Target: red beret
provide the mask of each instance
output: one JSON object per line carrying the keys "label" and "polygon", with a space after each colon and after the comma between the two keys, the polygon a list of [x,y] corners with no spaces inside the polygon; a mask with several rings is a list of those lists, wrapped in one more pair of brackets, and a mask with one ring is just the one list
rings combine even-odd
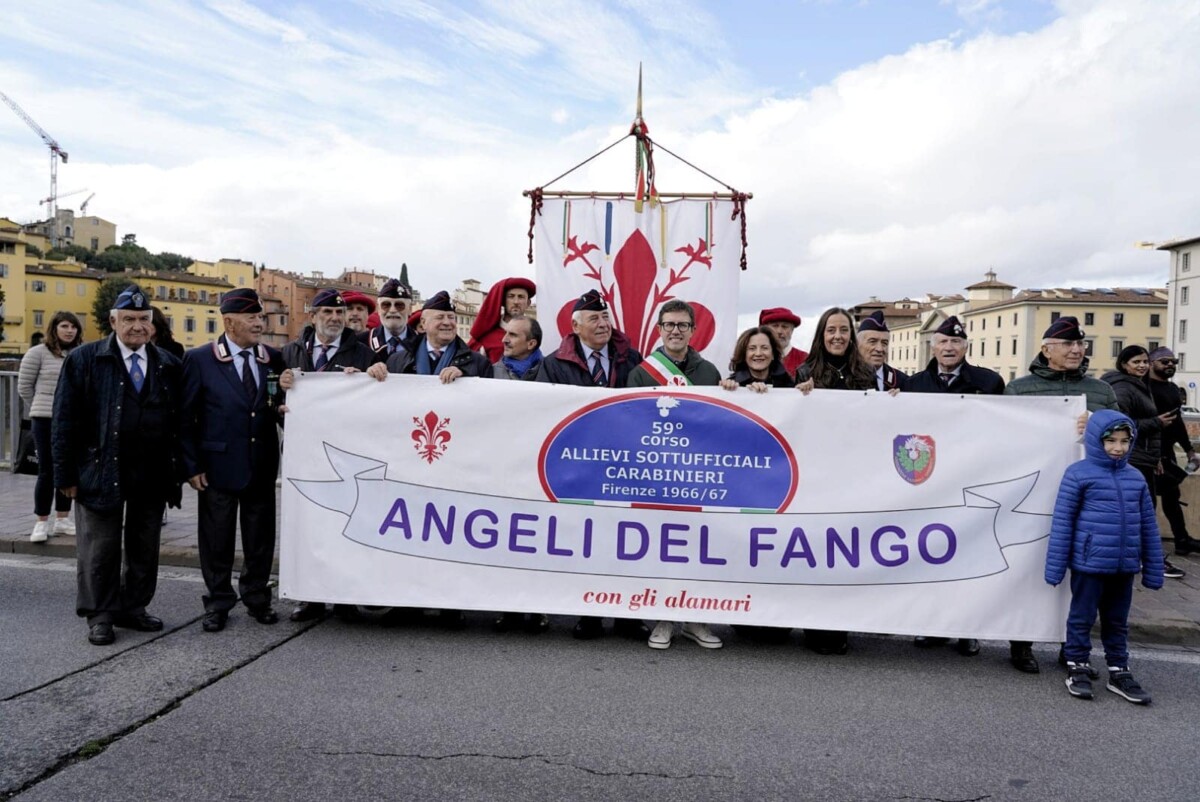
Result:
{"label": "red beret", "polygon": [[369,295],[355,291],[346,291],[341,293],[343,299],[347,305],[359,304],[367,307],[369,312],[374,312],[376,308],[376,303]]}
{"label": "red beret", "polygon": [[761,310],[759,318],[759,325],[764,325],[778,322],[789,323],[795,326],[799,326],[803,320],[786,308],[779,307]]}

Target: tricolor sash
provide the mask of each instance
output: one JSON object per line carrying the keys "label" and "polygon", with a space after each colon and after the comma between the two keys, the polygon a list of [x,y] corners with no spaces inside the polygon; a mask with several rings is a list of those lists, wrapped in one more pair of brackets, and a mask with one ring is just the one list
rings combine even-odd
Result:
{"label": "tricolor sash", "polygon": [[656,350],[646,357],[641,364],[646,371],[657,384],[664,386],[691,386],[693,383],[673,361],[662,351]]}

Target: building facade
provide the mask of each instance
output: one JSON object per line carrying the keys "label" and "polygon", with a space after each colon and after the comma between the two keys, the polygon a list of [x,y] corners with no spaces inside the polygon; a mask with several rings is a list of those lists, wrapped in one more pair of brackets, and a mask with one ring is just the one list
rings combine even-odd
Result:
{"label": "building facade", "polygon": [[1165,343],[1174,350],[1179,360],[1176,381],[1186,387],[1191,405],[1200,404],[1200,363],[1194,353],[1189,361],[1190,342],[1198,336],[1196,327],[1200,324],[1200,315],[1195,313],[1196,305],[1191,304],[1191,299],[1200,289],[1200,237],[1196,237],[1161,243],[1157,249],[1168,253],[1170,258],[1167,319],[1169,335]]}

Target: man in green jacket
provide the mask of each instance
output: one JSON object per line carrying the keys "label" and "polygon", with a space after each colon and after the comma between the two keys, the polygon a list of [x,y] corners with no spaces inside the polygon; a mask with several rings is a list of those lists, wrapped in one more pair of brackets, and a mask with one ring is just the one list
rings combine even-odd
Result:
{"label": "man in green jacket", "polygon": [[[1066,316],[1053,321],[1043,335],[1041,353],[1030,363],[1030,374],[1013,380],[1004,389],[1005,395],[1062,396],[1086,395],[1088,413],[1104,409],[1120,411],[1115,392],[1108,383],[1087,375],[1088,361],[1086,355],[1085,335],[1076,317]],[[1031,642],[1010,642],[1010,660],[1017,670],[1028,673],[1038,673],[1039,666],[1032,652]],[[1086,414],[1081,420],[1081,427],[1086,424]]]}
{"label": "man in green jacket", "polygon": [[695,317],[693,307],[681,300],[670,300],[659,309],[658,326],[663,345],[650,354],[630,374],[625,387],[686,386],[690,385],[713,386],[720,384],[720,373],[714,365],[701,357],[699,353],[689,346],[695,330]]}
{"label": "man in green jacket", "polygon": [[1119,411],[1119,406],[1112,386],[1101,380],[1087,375],[1088,364],[1084,334],[1075,317],[1067,316],[1054,321],[1043,335],[1041,353],[1030,363],[1030,374],[1014,380],[1005,387],[1004,393],[1010,395],[1062,396],[1086,395],[1088,412],[1104,409]]}

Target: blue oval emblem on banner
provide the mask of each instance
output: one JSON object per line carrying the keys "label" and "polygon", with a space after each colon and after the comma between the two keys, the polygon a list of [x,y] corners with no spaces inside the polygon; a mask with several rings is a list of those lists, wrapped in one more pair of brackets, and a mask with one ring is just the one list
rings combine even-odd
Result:
{"label": "blue oval emblem on banner", "polygon": [[780,433],[766,421],[734,405],[711,398],[683,393],[652,392],[625,395],[586,406],[562,421],[548,436],[539,454],[539,475],[547,497],[558,502],[621,504],[637,507],[684,509],[720,509],[750,512],[776,512],[784,510],[794,495],[799,480],[795,456]]}

